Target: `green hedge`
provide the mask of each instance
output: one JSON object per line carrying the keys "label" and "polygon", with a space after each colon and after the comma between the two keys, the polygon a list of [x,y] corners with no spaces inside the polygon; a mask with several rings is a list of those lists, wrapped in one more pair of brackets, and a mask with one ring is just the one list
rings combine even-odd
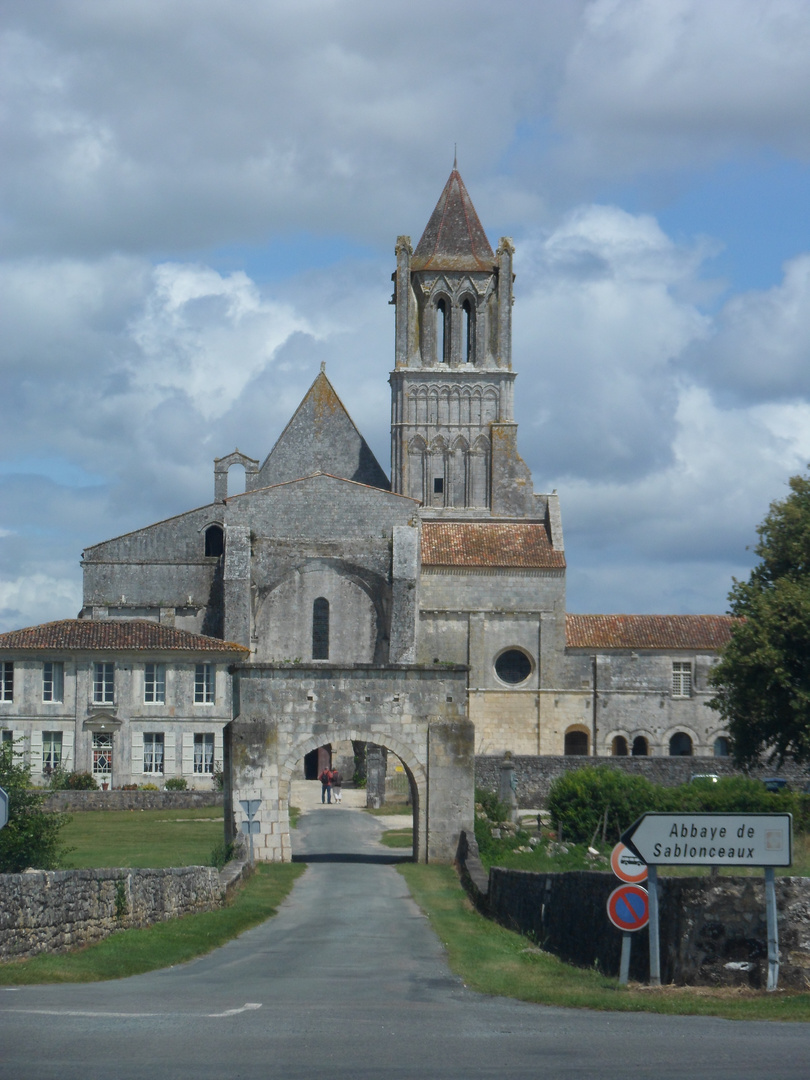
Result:
{"label": "green hedge", "polygon": [[603,765],[572,770],[552,783],[547,806],[555,826],[561,826],[564,839],[577,843],[589,843],[595,838],[600,841],[604,829],[606,841],[613,842],[641,815],[648,812],[714,812],[737,813],[788,812],[794,815],[794,831],[800,832],[810,831],[810,796],[787,791],[771,794],[760,781],[740,776],[722,778],[716,783],[706,780],[684,784],[673,788],[653,784],[645,779]]}

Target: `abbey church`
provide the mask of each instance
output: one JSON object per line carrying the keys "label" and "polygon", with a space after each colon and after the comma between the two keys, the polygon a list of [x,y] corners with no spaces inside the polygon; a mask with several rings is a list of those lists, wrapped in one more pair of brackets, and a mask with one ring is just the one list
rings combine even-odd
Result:
{"label": "abbey church", "polygon": [[[404,235],[397,238],[393,298],[396,320],[391,392],[391,477],[373,455],[323,368],[264,461],[236,451],[215,460],[211,503],[84,550],[84,605],[78,618],[0,635],[0,728],[25,739],[35,772],[58,766],[91,770],[115,785],[184,775],[192,786],[216,771],[223,754],[222,731],[240,707],[231,676],[234,667],[323,667],[335,679],[402,675],[412,685],[462,668],[465,717],[473,723],[477,754],[728,755],[729,740],[716,714],[706,707],[709,669],[730,633],[731,619],[721,616],[567,614],[565,545],[558,495],[534,492],[531,474],[519,453],[513,408],[516,374],[512,364],[513,244],[504,237],[493,251],[458,170],[454,168],[417,245]],[[244,469],[244,491],[229,491],[229,469]]]}

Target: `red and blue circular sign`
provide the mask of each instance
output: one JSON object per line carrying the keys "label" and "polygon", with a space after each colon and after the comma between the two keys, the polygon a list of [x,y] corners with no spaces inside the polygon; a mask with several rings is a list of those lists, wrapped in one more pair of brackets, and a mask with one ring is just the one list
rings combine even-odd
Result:
{"label": "red and blue circular sign", "polygon": [[647,925],[649,918],[648,895],[646,890],[637,884],[624,884],[613,891],[607,901],[607,913],[614,926],[625,932],[640,930]]}

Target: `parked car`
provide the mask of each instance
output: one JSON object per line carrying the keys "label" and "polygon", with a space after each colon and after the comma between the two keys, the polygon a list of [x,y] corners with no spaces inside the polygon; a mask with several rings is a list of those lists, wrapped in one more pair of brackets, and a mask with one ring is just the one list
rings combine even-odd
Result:
{"label": "parked car", "polygon": [[780,777],[772,777],[770,778],[764,778],[762,782],[768,791],[774,792],[778,792],[788,788],[788,780]]}
{"label": "parked car", "polygon": [[718,783],[720,778],[718,774],[694,774],[691,778],[690,783],[700,782]]}

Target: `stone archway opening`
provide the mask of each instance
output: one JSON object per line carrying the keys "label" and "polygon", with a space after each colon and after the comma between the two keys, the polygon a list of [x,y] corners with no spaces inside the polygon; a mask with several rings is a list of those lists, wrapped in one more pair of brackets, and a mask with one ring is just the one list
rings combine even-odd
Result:
{"label": "stone archway opening", "polygon": [[242,803],[257,805],[253,835],[256,858],[262,861],[290,861],[292,857],[289,812],[292,783],[304,775],[308,756],[321,747],[360,744],[382,748],[399,760],[409,788],[414,826],[413,856],[419,861],[453,862],[462,833],[474,838],[474,727],[466,717],[466,668],[413,666],[268,664],[252,663],[232,668],[237,716],[226,728],[225,752],[226,839],[237,838],[242,827]]}

